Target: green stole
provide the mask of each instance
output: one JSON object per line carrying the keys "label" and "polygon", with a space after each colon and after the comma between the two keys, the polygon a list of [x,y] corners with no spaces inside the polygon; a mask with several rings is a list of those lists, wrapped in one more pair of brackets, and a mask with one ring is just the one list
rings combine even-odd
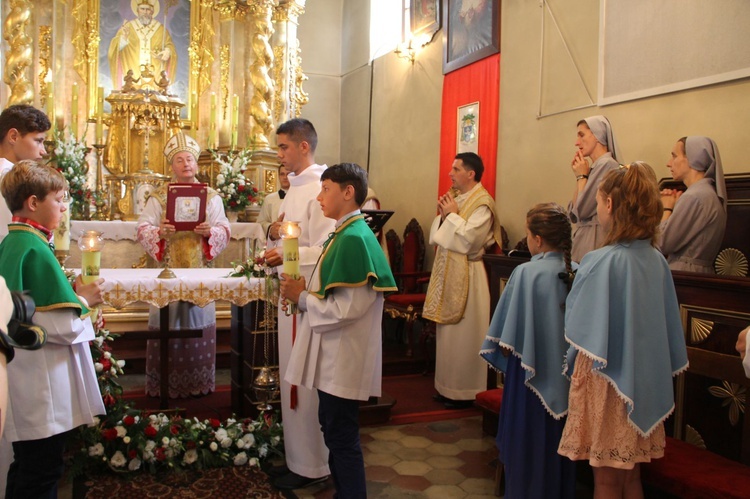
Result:
{"label": "green stole", "polygon": [[[463,318],[469,291],[469,264],[467,255],[454,252],[438,246],[436,252],[422,315],[424,318],[439,324],[456,324]],[[467,198],[460,209],[458,215],[465,220],[469,219],[474,211],[481,206],[487,206],[493,215],[491,229],[495,242],[502,246],[501,230],[495,214],[493,199],[481,184],[478,189]]]}
{"label": "green stole", "polygon": [[338,227],[325,244],[320,261],[320,286],[318,290],[310,293],[321,299],[325,298],[329,291],[337,287],[357,287],[371,284],[374,291],[382,292],[394,292],[398,290],[389,265],[381,248],[371,229],[366,223],[363,215],[355,215],[346,220]]}
{"label": "green stole", "polygon": [[26,224],[18,223],[10,223],[8,236],[0,243],[0,273],[4,278],[9,289],[20,291],[27,290],[33,299],[38,311],[48,311],[57,309],[72,308],[83,318],[90,313],[78,298],[55,257],[46,237],[38,230]]}

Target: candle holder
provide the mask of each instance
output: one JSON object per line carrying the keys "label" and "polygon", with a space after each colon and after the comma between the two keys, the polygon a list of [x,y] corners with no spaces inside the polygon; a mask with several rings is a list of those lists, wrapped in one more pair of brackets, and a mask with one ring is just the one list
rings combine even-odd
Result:
{"label": "candle holder", "polygon": [[[300,279],[299,244],[298,240],[301,233],[301,229],[298,222],[292,221],[285,221],[281,223],[279,230],[279,236],[282,240],[283,262],[283,272],[294,279]],[[299,313],[298,308],[296,304],[288,303],[286,314],[287,316]]]}
{"label": "candle holder", "polygon": [[84,284],[89,284],[95,281],[99,278],[101,265],[101,251],[104,245],[104,241],[100,232],[94,230],[82,231],[78,241],[78,245],[81,251],[81,276]]}
{"label": "candle holder", "polygon": [[102,221],[109,220],[106,210],[107,204],[103,191],[103,153],[105,146],[104,144],[92,144],[96,151],[97,163],[96,178],[95,197],[94,204],[96,208],[93,216],[92,217],[93,220]]}
{"label": "candle holder", "polygon": [[175,273],[170,269],[171,259],[169,250],[170,236],[164,238],[165,242],[164,251],[164,256],[162,266],[162,270],[156,278],[163,279],[173,279],[177,277]]}

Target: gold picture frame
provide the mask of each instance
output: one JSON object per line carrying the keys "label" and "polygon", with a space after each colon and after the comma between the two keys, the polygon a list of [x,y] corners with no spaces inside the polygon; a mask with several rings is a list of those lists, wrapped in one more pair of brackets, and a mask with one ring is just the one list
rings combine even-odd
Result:
{"label": "gold picture frame", "polygon": [[[74,0],[72,9],[74,28],[72,40],[74,52],[74,68],[87,86],[88,114],[89,121],[94,121],[98,113],[97,90],[102,83],[99,60],[102,56],[106,58],[111,36],[102,41],[102,34],[111,33],[123,24],[113,26],[111,22],[102,30],[102,10],[106,10],[110,19],[112,9],[122,12],[128,11],[135,13],[137,2],[133,0]],[[212,19],[213,11],[211,2],[201,2],[186,0],[153,0],[159,3],[159,10],[168,11],[165,7],[169,2],[171,10],[176,6],[189,6],[190,27],[188,36],[189,42],[184,48],[184,56],[187,60],[187,76],[186,115],[182,120],[182,125],[185,129],[198,121],[198,100],[210,84],[210,68],[214,58],[211,50],[213,38],[215,34]],[[129,16],[126,20],[134,18]]]}

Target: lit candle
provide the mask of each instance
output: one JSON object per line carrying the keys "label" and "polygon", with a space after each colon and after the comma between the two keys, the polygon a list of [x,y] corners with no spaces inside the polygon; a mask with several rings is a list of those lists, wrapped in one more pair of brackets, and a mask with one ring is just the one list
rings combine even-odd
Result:
{"label": "lit candle", "polygon": [[81,251],[81,276],[84,284],[90,284],[99,278],[101,263],[101,250],[104,243],[100,232],[93,230],[83,232],[79,238],[78,245]]}
{"label": "lit candle", "polygon": [[191,106],[192,104],[191,113],[192,127],[193,137],[196,137],[196,133],[199,127],[198,124],[198,99],[197,92],[193,91],[192,94]]}
{"label": "lit candle", "polygon": [[216,132],[217,110],[217,99],[216,94],[212,91],[210,99],[210,108],[209,131],[209,137],[208,139],[209,147],[216,150]]}
{"label": "lit candle", "polygon": [[46,113],[48,117],[53,124],[53,128],[55,123],[54,104],[53,96],[54,94],[54,83],[50,80],[47,84],[47,88],[48,92],[46,104]]}
{"label": "lit candle", "polygon": [[65,201],[66,209],[58,226],[54,231],[54,242],[55,250],[68,252],[70,249],[70,201]]}
{"label": "lit candle", "polygon": [[77,137],[78,127],[78,87],[76,82],[73,82],[72,85],[71,110],[71,117],[70,130],[74,137]]}
{"label": "lit candle", "polygon": [[235,150],[237,145],[238,124],[239,108],[239,97],[236,93],[233,97],[233,102],[231,120],[231,150]]}
{"label": "lit candle", "polygon": [[96,123],[95,144],[103,144],[103,119],[104,97],[104,91],[103,87],[98,87],[97,94],[97,108]]}
{"label": "lit candle", "polygon": [[[300,279],[299,245],[298,239],[301,233],[301,229],[298,222],[290,221],[286,221],[281,223],[279,230],[279,235],[282,240],[283,264],[283,273],[287,274],[293,279]],[[287,315],[297,314],[297,306],[290,303],[287,310]]]}

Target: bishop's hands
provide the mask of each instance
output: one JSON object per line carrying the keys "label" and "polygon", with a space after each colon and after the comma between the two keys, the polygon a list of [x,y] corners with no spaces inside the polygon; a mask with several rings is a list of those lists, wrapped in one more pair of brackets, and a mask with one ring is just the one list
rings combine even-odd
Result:
{"label": "bishop's hands", "polygon": [[289,303],[298,304],[301,293],[306,289],[305,279],[302,275],[299,279],[294,279],[286,273],[282,273],[280,279],[280,293],[282,302],[282,310],[286,313]]}
{"label": "bishop's hands", "polygon": [[454,213],[458,214],[459,210],[457,202],[456,202],[452,192],[450,190],[438,199],[437,208],[439,212],[441,217],[441,221],[445,220],[445,219],[450,213]]}

